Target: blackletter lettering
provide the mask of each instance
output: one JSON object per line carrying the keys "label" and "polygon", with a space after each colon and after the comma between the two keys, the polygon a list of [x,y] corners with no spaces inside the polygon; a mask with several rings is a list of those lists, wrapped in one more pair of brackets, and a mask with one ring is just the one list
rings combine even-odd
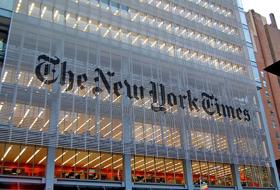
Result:
{"label": "blackletter lettering", "polygon": [[155,83],[151,81],[150,83],[152,84],[152,90],[149,91],[150,96],[152,96],[152,100],[153,102],[151,103],[157,103],[158,99],[157,101],[157,90],[156,83]]}
{"label": "blackletter lettering", "polygon": [[251,120],[250,117],[249,110],[246,110],[246,108],[243,112],[244,116],[245,116],[244,120],[246,121],[250,121]]}
{"label": "blackletter lettering", "polygon": [[131,93],[131,87],[129,83],[128,84],[127,80],[125,80],[124,83],[127,89],[127,95],[131,100],[133,97]]}
{"label": "blackletter lettering", "polygon": [[219,116],[222,116],[222,114],[220,110],[220,106],[217,102],[218,100],[219,99],[215,98],[216,104],[215,102],[216,110]]}
{"label": "blackletter lettering", "polygon": [[223,116],[226,117],[227,117],[227,112],[225,107],[222,103],[220,106],[222,107]]}
{"label": "blackletter lettering", "polygon": [[81,74],[83,75],[78,75],[77,78],[77,85],[81,90],[85,88],[83,84],[84,83],[88,80],[87,75],[85,74]]}
{"label": "blackletter lettering", "polygon": [[241,120],[242,120],[242,118],[240,114],[242,113],[242,112],[241,108],[237,108],[239,109],[236,109],[236,114],[238,119]]}
{"label": "blackletter lettering", "polygon": [[[138,87],[135,85],[133,85],[133,90],[134,98],[138,100],[139,99],[138,94]],[[143,99],[144,99],[144,87],[141,86],[139,87],[140,91],[140,98]]]}
{"label": "blackletter lettering", "polygon": [[235,117],[234,108],[232,106],[228,106],[226,105],[225,107],[227,112],[227,115],[230,119],[232,116],[233,119],[237,117]]}
{"label": "blackletter lettering", "polygon": [[121,95],[119,91],[123,86],[121,82],[120,81],[113,84],[114,92],[114,93],[117,97]]}
{"label": "blackletter lettering", "polygon": [[184,96],[180,95],[178,96],[179,98],[180,107],[183,109],[185,109],[186,106],[184,104],[184,99],[188,98],[186,97],[188,96]]}
{"label": "blackletter lettering", "polygon": [[157,88],[156,83],[155,83],[151,81],[150,83],[152,84],[152,90],[149,91],[150,96],[152,96],[153,102],[151,105],[151,109],[156,112],[163,111],[165,112],[166,110],[165,106],[164,108],[165,102],[165,90],[163,85],[161,84],[160,83],[161,95],[161,104],[158,100]]}
{"label": "blackletter lettering", "polygon": [[167,95],[168,103],[171,107],[172,106],[177,105],[177,97],[174,95],[176,94],[170,93]]}
{"label": "blackletter lettering", "polygon": [[[56,57],[55,58],[57,59],[50,58],[49,56],[45,55],[40,55],[39,57],[38,55],[37,61],[40,63],[36,66],[35,71],[36,77],[42,82],[43,82],[48,85],[53,83],[56,82],[56,81],[58,77],[56,77],[54,78],[56,72],[55,67],[57,65],[60,63],[60,59]],[[52,71],[53,79],[51,80],[47,80],[44,76],[51,74]],[[44,67],[44,71],[42,75],[41,71],[41,67],[45,64],[47,64]],[[50,63],[51,64],[53,65],[53,69],[51,70],[50,66],[51,67]]]}
{"label": "blackletter lettering", "polygon": [[[98,77],[95,77],[94,80],[97,85],[96,84],[96,88],[95,86],[92,91],[93,91],[94,95],[95,94],[99,92],[102,92],[102,90],[99,86],[99,79],[100,77],[109,95],[111,91],[110,90],[110,85],[103,72],[101,69],[97,68],[98,69],[94,69],[96,70],[94,71],[98,73]],[[107,72],[107,75],[111,77],[114,76],[114,72],[110,73],[112,72]]]}
{"label": "blackletter lettering", "polygon": [[213,109],[213,105],[212,101],[214,98],[213,94],[212,96],[211,96],[204,92],[202,93],[202,97],[204,97],[202,101],[202,107],[205,112],[209,115],[212,115],[216,112]]}
{"label": "blackletter lettering", "polygon": [[187,91],[188,99],[189,107],[192,112],[195,108],[197,112],[198,110],[199,112],[199,109],[197,105],[197,103],[198,99],[196,98],[192,98],[191,91],[189,90]]}
{"label": "blackletter lettering", "polygon": [[[162,111],[165,112],[166,110],[166,101],[169,106],[175,106],[179,105],[183,110],[187,106],[185,101],[188,101],[188,106],[190,111],[199,111],[201,106],[203,110],[209,115],[216,115],[246,121],[250,122],[251,118],[249,110],[245,109],[237,108],[227,105],[218,103],[218,99],[214,95],[210,95],[205,92],[201,93],[202,100],[201,101],[201,105],[199,104],[198,100],[201,100],[192,95],[191,90],[188,90],[186,95],[178,95],[176,96],[174,92],[169,92],[166,97],[165,86],[162,84],[158,84],[151,81],[151,90],[149,91],[152,101],[151,105],[151,109],[156,112]],[[60,63],[60,59],[56,57],[52,58],[46,55],[39,55],[37,59],[38,63],[35,69],[36,76],[39,80],[45,84],[50,84],[55,83],[60,78],[60,86],[68,84],[66,91],[72,90],[74,85],[75,79],[75,74],[71,70],[67,70],[67,61]],[[142,86],[138,87],[137,85],[130,85],[127,80],[115,82],[113,83],[110,77],[114,77],[115,73],[109,71],[105,73],[100,69],[96,67],[95,72],[99,75],[93,78],[95,85],[92,89],[92,92],[95,96],[103,91],[102,87],[104,85],[108,93],[111,94],[111,90],[118,97],[124,94],[124,85],[126,88],[126,93],[127,97],[131,99],[134,98],[138,100],[140,99],[144,99],[144,87]],[[87,74],[79,74],[77,77],[77,85],[81,90],[85,89],[85,84],[88,80]],[[55,67],[61,65],[60,74]],[[101,81],[103,85],[100,84]],[[109,76],[109,78],[105,77]]]}
{"label": "blackletter lettering", "polygon": [[[64,62],[62,63],[61,64],[61,76],[60,83],[61,85],[65,85],[66,83],[66,64],[68,63]],[[69,84],[67,88],[66,87],[66,91],[69,91],[73,89],[74,81],[74,73],[71,71],[67,71],[67,73],[69,76]]]}

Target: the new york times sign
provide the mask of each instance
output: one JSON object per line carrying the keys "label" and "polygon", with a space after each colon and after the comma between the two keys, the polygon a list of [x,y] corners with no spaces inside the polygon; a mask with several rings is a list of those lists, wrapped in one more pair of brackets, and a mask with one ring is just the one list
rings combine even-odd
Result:
{"label": "the new york times sign", "polygon": [[[118,97],[125,91],[128,98],[133,99],[144,99],[145,90],[149,90],[149,94],[152,99],[151,109],[156,112],[166,112],[166,106],[177,106],[183,109],[188,108],[192,111],[200,111],[201,109],[210,116],[218,115],[224,117],[246,121],[251,121],[249,110],[245,109],[237,108],[219,103],[219,100],[214,95],[202,92],[200,97],[194,97],[191,90],[186,90],[186,94],[176,94],[172,92],[166,92],[164,84],[159,84],[153,81],[150,81],[150,86],[144,87],[130,84],[127,80],[113,82],[111,87],[110,80],[114,81],[113,76],[114,78],[115,73],[109,71],[105,73],[102,69],[96,68],[95,73],[94,81],[96,85],[92,87],[92,93],[94,97],[105,90],[111,95],[111,88],[114,94]],[[84,89],[88,78],[86,74],[74,74],[71,70],[67,70],[67,61],[61,62],[59,58],[56,57],[52,58],[46,55],[40,55],[37,60],[38,64],[36,67],[35,72],[38,79],[46,84],[51,84],[59,80],[60,85],[65,86],[68,79],[66,91],[70,91],[73,90],[74,83],[82,90]],[[99,82],[104,83],[105,89],[99,87]],[[59,74],[55,67],[61,66],[61,70]]]}

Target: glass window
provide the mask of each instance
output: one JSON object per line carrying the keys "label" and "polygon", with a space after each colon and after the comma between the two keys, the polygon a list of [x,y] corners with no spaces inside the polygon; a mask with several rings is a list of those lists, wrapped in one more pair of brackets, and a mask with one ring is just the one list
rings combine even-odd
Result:
{"label": "glass window", "polygon": [[35,2],[31,3],[28,5],[28,14],[29,16],[38,17],[39,19],[40,15],[40,4],[38,3],[33,3]]}
{"label": "glass window", "polygon": [[120,4],[116,2],[112,1],[111,2],[111,11],[112,11],[114,15],[118,15],[119,14]]}
{"label": "glass window", "polygon": [[253,48],[249,48],[248,46],[249,57],[250,61],[252,61],[256,62],[255,56]]}
{"label": "glass window", "polygon": [[47,153],[47,149],[43,147],[35,146],[23,145],[13,144],[1,143],[0,146],[0,174],[2,175],[25,176],[31,176],[42,177],[45,175],[46,157]]}
{"label": "glass window", "polygon": [[247,22],[245,14],[241,9],[239,12],[240,13],[241,23],[243,24],[247,24]]}
{"label": "glass window", "polygon": [[259,72],[258,71],[257,67],[253,66],[251,66],[253,74],[255,81],[260,82]]}
{"label": "glass window", "polygon": [[[175,176],[175,183],[178,184],[183,184],[185,183],[184,178],[183,162],[179,160],[174,160],[174,164]],[[168,176],[168,172],[166,175]]]}
{"label": "glass window", "polygon": [[229,164],[215,163],[208,162],[204,162],[192,161],[192,163],[193,181],[194,185],[198,186],[202,183],[207,183],[208,185],[215,186],[233,186],[233,179],[231,169]]}
{"label": "glass window", "polygon": [[[166,171],[166,162],[164,161],[167,161],[162,158],[155,158],[156,168],[156,182],[159,183],[166,183],[165,173]],[[173,174],[174,173],[173,171],[172,173],[169,168],[168,170],[170,174],[171,173]],[[172,170],[174,170],[174,168],[171,169]]]}
{"label": "glass window", "polygon": [[250,33],[247,27],[245,28],[243,25],[243,30],[245,37],[246,42],[251,42],[251,38]]}
{"label": "glass window", "polygon": [[41,5],[42,9],[41,11],[41,15],[40,15],[42,19],[52,22],[53,18],[52,7],[43,5]]}
{"label": "glass window", "polygon": [[79,17],[77,22],[78,26],[78,29],[85,32],[86,31],[88,30],[88,27],[90,23],[89,22],[87,18],[85,17]]}
{"label": "glass window", "polygon": [[112,172],[112,176],[113,174],[112,179],[114,181],[122,181],[123,179],[122,169],[123,167],[123,160],[122,156],[117,154],[113,154]]}
{"label": "glass window", "polygon": [[66,19],[66,26],[73,28],[75,28],[77,26],[76,22],[77,20],[76,15],[68,13],[66,15],[65,21]]}
{"label": "glass window", "polygon": [[65,20],[64,15],[64,11],[60,10],[55,8],[56,9],[54,9],[53,20],[55,23],[63,25],[64,23],[64,18]]}
{"label": "glass window", "polygon": [[121,12],[122,16],[128,16],[129,12],[130,11],[128,6],[124,5],[121,5]]}
{"label": "glass window", "polygon": [[263,82],[263,87],[267,87],[266,81],[264,79]]}
{"label": "glass window", "polygon": [[101,8],[108,9],[109,9],[110,3],[110,1],[108,0],[100,0],[101,4],[100,2],[101,6]]}
{"label": "glass window", "polygon": [[0,34],[0,73],[2,73],[3,62],[4,60],[4,56],[6,48],[7,38],[8,38],[8,34],[10,19],[3,17],[0,16],[0,23],[1,27]]}
{"label": "glass window", "polygon": [[0,8],[7,9],[8,10],[12,10],[13,8],[13,0],[1,0],[0,3]]}
{"label": "glass window", "polygon": [[99,5],[99,0],[90,0],[91,4],[98,7]]}
{"label": "glass window", "polygon": [[169,159],[153,157],[133,156],[131,160],[132,178],[133,182],[138,183],[159,183],[178,184],[184,184],[183,163],[181,160]]}
{"label": "glass window", "polygon": [[239,166],[240,177],[242,185],[242,186],[249,187],[255,187],[260,188],[271,187],[271,180],[270,169],[271,168],[259,166],[261,167],[255,166]]}
{"label": "glass window", "polygon": [[55,168],[55,176],[58,178],[81,179],[84,180],[94,180],[117,181],[122,181],[122,176],[123,170],[122,157],[120,154],[104,153],[87,151],[71,150],[63,149],[56,149]]}

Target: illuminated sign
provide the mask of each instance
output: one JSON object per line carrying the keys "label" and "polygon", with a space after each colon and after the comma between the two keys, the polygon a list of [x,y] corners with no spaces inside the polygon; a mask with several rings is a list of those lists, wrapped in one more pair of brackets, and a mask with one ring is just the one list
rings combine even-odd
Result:
{"label": "illuminated sign", "polygon": [[[92,87],[92,94],[95,96],[105,90],[111,95],[111,88],[114,94],[118,97],[125,91],[128,98],[133,99],[144,99],[145,90],[149,90],[149,94],[152,99],[151,108],[153,111],[158,112],[162,111],[166,113],[166,106],[168,105],[172,107],[177,106],[183,109],[188,108],[192,111],[200,111],[201,109],[210,116],[214,116],[216,114],[223,117],[247,121],[251,120],[249,112],[247,109],[235,108],[229,105],[220,104],[218,100],[214,95],[202,92],[200,98],[194,97],[191,90],[187,90],[185,94],[176,94],[172,92],[166,93],[164,85],[151,81],[149,88],[130,84],[127,80],[112,82],[112,87],[109,81],[114,79],[115,73],[109,71],[105,73],[102,69],[96,67],[94,81],[96,85]],[[66,85],[66,75],[67,77],[67,85],[66,91],[72,91],[75,82],[78,88],[83,90],[88,79],[87,74],[74,74],[71,70],[67,70],[67,61],[61,62],[59,58],[56,57],[52,58],[46,55],[40,55],[37,60],[38,64],[35,69],[36,77],[42,82],[49,85],[55,83],[58,79],[61,86]],[[100,88],[99,82],[104,84],[105,89]],[[60,67],[60,72],[57,71],[56,67]]]}

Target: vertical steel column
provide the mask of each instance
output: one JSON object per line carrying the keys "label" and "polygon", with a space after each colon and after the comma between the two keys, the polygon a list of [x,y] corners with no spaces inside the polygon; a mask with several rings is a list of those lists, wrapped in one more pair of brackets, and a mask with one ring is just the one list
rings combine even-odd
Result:
{"label": "vertical steel column", "polygon": [[[184,150],[185,158],[183,162],[183,168],[185,183],[185,188],[189,190],[193,190],[194,189],[192,171],[192,167],[190,157],[188,152],[189,144],[189,139],[188,132],[188,123],[185,121],[189,119],[189,114],[183,109],[179,108],[179,113],[181,118],[181,122],[182,124],[180,128],[180,137],[182,149]],[[178,85],[180,88],[181,95],[182,93],[184,88],[181,80],[178,74],[178,79],[179,83]]]}
{"label": "vertical steel column", "polygon": [[[60,84],[60,80],[58,80],[53,84],[52,89],[52,91],[49,96],[50,100],[50,123],[48,131],[49,142],[48,151],[47,149],[46,172],[46,181],[45,190],[53,190],[54,188],[54,181],[55,175],[54,177],[55,163],[54,161],[55,159],[56,143],[58,132],[57,126],[59,118],[60,103],[61,89]],[[63,42],[60,40],[56,40],[58,41],[52,42],[56,44],[52,44],[55,49],[56,56],[60,58],[63,58]],[[56,74],[60,72],[61,68],[60,64],[56,70]]]}
{"label": "vertical steel column", "polygon": [[273,151],[272,145],[270,139],[271,139],[270,136],[269,129],[268,129],[266,117],[264,111],[264,107],[263,107],[261,95],[259,89],[257,92],[258,103],[260,108],[262,125],[264,129],[266,137],[266,142],[269,156],[271,160],[272,169],[271,174],[272,180],[276,188],[274,188],[280,190],[280,185],[277,168]]}
{"label": "vertical steel column", "polygon": [[184,149],[185,153],[185,158],[183,162],[183,167],[185,182],[185,188],[187,188],[189,190],[193,190],[194,188],[193,183],[192,170],[191,161],[188,154],[188,146],[186,129],[185,124],[184,116],[181,109],[182,119],[182,127],[180,129],[180,133],[182,148]]}
{"label": "vertical steel column", "polygon": [[235,185],[235,189],[237,190],[241,190],[243,189],[240,178],[240,174],[238,170],[238,165],[234,164],[231,164],[231,172],[232,170],[233,181]]}
{"label": "vertical steel column", "polygon": [[123,98],[123,132],[124,150],[123,160],[124,174],[124,179],[125,189],[128,190],[132,190],[131,173],[131,164],[130,166],[131,158],[130,152],[131,140],[131,123],[130,116],[131,110],[130,101],[126,95],[124,95]]}
{"label": "vertical steel column", "polygon": [[186,185],[185,183],[185,188],[189,190],[194,190],[193,179],[192,174],[192,170],[191,161],[187,159],[185,159],[184,162],[184,173],[185,181]]}
{"label": "vertical steel column", "polygon": [[131,167],[130,163],[131,159],[131,155],[129,154],[124,154],[123,157],[124,174],[124,180],[125,190],[132,190],[131,174]]}
{"label": "vertical steel column", "polygon": [[[128,97],[127,91],[124,91],[122,98],[122,102],[123,122],[123,147],[124,153],[123,157],[124,177],[124,181],[125,189],[128,190],[132,190],[131,171],[131,155],[132,135],[132,124],[133,126],[132,122],[132,105],[131,101]],[[131,77],[130,72],[131,57],[129,57],[128,63],[124,63],[123,59],[122,61],[122,65],[123,63],[122,69],[123,77],[122,75],[122,80],[126,80],[130,81]],[[123,65],[126,64],[125,66]]]}
{"label": "vertical steel column", "polygon": [[[233,164],[230,165],[231,169],[231,173],[232,173],[233,180],[235,187],[236,190],[241,190],[243,189],[240,178],[240,174],[238,170],[238,165],[235,163],[239,163],[238,162],[236,158],[233,158],[234,160]],[[234,139],[233,134],[232,136],[233,130],[232,133],[228,134],[228,140],[227,138],[229,147],[229,149],[232,156],[235,151],[236,153],[236,146],[234,144]],[[229,123],[228,124],[229,126]]]}

